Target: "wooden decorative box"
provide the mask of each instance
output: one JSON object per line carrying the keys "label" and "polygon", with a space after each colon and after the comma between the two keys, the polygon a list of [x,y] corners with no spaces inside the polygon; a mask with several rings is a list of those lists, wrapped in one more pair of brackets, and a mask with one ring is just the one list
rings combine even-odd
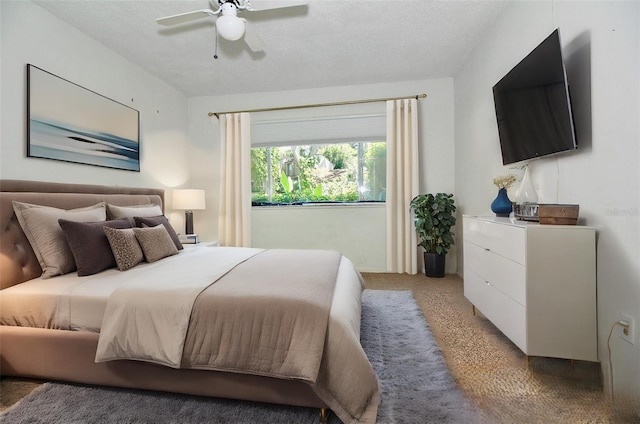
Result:
{"label": "wooden decorative box", "polygon": [[576,225],[579,213],[579,205],[563,204],[539,204],[538,212],[539,222],[540,224],[555,225]]}

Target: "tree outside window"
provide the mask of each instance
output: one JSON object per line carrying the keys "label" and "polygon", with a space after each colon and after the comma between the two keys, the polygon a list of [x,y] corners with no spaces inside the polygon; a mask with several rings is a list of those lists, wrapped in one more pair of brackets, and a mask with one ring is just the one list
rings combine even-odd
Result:
{"label": "tree outside window", "polygon": [[386,166],[386,142],[357,142],[252,148],[251,155],[252,187],[252,205],[294,204],[320,202],[385,202]]}

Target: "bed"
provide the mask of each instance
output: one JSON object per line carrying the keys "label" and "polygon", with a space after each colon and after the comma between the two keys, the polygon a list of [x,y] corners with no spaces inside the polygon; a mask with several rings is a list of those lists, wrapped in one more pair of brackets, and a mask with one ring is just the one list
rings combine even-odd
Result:
{"label": "bed", "polygon": [[[142,262],[122,271],[118,267],[80,276],[88,264],[77,261],[78,270],[44,278],[50,267],[42,265],[29,240],[33,236],[16,217],[14,202],[63,209],[89,209],[100,203],[121,211],[154,205],[164,214],[164,190],[9,180],[1,180],[0,185],[0,303],[0,371],[2,375],[161,391],[319,408],[322,421],[330,409],[345,423],[375,423],[380,394],[377,378],[359,342],[362,279],[349,260],[336,252],[222,248],[200,243],[149,263]],[[151,234],[153,228],[145,225],[140,234]]]}

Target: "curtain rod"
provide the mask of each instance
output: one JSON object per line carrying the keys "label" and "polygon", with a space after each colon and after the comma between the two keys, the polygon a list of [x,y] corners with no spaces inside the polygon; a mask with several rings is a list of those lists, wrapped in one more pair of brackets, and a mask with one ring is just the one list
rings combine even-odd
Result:
{"label": "curtain rod", "polygon": [[291,106],[276,107],[234,111],[220,112],[208,112],[208,117],[214,116],[218,119],[221,114],[232,113],[248,113],[272,111],[276,111],[294,109],[299,109],[319,107],[347,105],[378,102],[393,100],[399,100],[413,98],[417,100],[421,98],[426,98],[428,95],[423,93],[418,95],[405,97],[399,97],[383,98],[371,99],[348,101],[325,103]]}

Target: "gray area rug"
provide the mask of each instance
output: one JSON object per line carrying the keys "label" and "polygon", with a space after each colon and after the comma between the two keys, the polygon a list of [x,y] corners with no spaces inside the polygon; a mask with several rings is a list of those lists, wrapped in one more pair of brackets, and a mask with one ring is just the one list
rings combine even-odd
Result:
{"label": "gray area rug", "polygon": [[[478,410],[456,385],[446,366],[440,351],[417,304],[410,291],[383,291],[365,290],[363,297],[361,338],[362,344],[380,380],[382,388],[382,400],[378,413],[378,424],[473,423],[482,422]],[[62,423],[66,424],[75,423],[178,423],[245,424],[262,423],[319,424],[318,410],[314,409],[164,393],[56,383],[46,383],[0,415],[0,423]],[[337,424],[341,421],[330,413],[329,423]]]}

